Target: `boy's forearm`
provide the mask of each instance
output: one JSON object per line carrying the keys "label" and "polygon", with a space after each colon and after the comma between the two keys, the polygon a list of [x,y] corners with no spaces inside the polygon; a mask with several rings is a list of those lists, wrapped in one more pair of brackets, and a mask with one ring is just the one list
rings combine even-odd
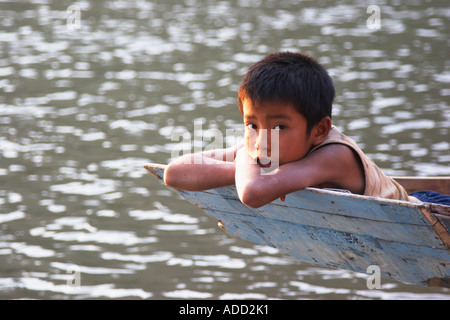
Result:
{"label": "boy's forearm", "polygon": [[277,188],[276,186],[278,178],[268,175],[266,176],[261,174],[260,166],[256,165],[251,165],[247,167],[236,167],[236,178],[235,176],[236,186],[240,200],[246,205],[253,208],[258,208],[269,203],[283,195],[277,193]]}
{"label": "boy's forearm", "polygon": [[258,208],[267,204],[279,198],[284,198],[285,195],[296,190],[302,189],[306,187],[305,181],[299,178],[298,173],[292,168],[292,164],[287,164],[279,166],[272,174],[265,174],[261,167],[253,162],[248,158],[244,158],[248,155],[242,153],[237,157],[235,173],[236,172],[235,180],[236,186],[240,200],[246,205],[253,208]]}
{"label": "boy's forearm", "polygon": [[271,176],[262,174],[261,167],[252,159],[248,155],[243,149],[236,157],[235,180],[238,195],[241,201],[247,206],[255,208],[260,207],[278,198],[273,192],[273,190],[270,185],[273,183]]}
{"label": "boy's forearm", "polygon": [[205,190],[234,184],[235,182],[235,167],[234,162],[229,162],[213,159],[192,154],[184,156],[176,160],[167,166],[164,176],[164,181],[167,185],[176,189],[191,191]]}

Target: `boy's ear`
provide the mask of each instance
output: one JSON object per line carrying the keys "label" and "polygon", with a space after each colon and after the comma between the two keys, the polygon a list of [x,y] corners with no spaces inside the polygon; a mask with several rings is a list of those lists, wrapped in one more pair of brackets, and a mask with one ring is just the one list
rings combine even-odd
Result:
{"label": "boy's ear", "polygon": [[331,129],[332,123],[332,122],[329,116],[322,118],[319,123],[315,125],[311,132],[312,138],[312,143],[314,146],[319,144],[323,142],[328,135]]}

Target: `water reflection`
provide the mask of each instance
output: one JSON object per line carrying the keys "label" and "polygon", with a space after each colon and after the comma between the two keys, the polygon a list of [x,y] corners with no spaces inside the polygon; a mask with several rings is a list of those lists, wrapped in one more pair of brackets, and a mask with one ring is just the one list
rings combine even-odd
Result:
{"label": "water reflection", "polygon": [[[406,4],[381,2],[381,30],[370,30],[366,25],[366,5],[351,0],[328,3],[319,2],[242,0],[238,1],[124,1],[120,0],[78,1],[1,1],[0,9],[0,298],[82,299],[87,298],[187,298],[204,299],[393,298],[449,298],[448,290],[410,286],[385,280],[381,291],[367,290],[365,275],[316,267],[297,262],[273,249],[233,239],[224,234],[211,219],[150,177],[141,166],[148,161],[167,163],[178,141],[171,141],[171,134],[179,128],[193,133],[195,123],[201,123],[205,131],[242,128],[236,104],[236,91],[247,68],[265,55],[278,50],[300,50],[318,57],[333,77],[338,93],[334,107],[334,123],[350,136],[390,175],[450,175],[449,139],[450,115],[449,101],[448,24],[450,13],[446,4],[417,1]],[[68,28],[69,5],[78,5],[81,14],[80,29]],[[74,265],[81,274],[80,287],[67,285]]]}

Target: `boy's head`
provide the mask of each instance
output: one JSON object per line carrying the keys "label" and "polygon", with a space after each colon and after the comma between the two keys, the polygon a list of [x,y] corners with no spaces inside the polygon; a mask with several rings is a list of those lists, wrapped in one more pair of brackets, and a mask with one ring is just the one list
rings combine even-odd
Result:
{"label": "boy's head", "polygon": [[332,106],[332,102],[335,96],[335,92],[333,82],[327,72],[314,58],[302,53],[284,52],[279,52],[266,57],[252,66],[248,71],[240,87],[238,95],[238,105],[242,115],[244,102],[247,98],[255,105],[261,105],[265,102],[277,102],[292,105],[300,114],[304,116],[307,122],[307,133],[325,117],[331,118]]}

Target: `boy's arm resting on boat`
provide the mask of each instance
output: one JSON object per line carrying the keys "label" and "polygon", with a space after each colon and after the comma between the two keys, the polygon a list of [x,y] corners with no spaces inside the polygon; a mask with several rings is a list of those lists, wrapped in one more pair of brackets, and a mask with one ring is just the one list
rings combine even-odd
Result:
{"label": "boy's arm resting on boat", "polygon": [[336,188],[349,190],[353,193],[358,193],[362,194],[364,191],[364,174],[360,164],[352,150],[343,145],[332,144],[321,148],[315,151],[306,157],[300,160],[280,165],[273,174],[262,174],[260,166],[253,161],[244,150],[239,150],[236,157],[236,172],[235,181],[238,194],[241,201],[246,205],[253,208],[257,208],[267,204],[292,192],[303,189],[307,187]]}
{"label": "boy's arm resting on boat", "polygon": [[176,159],[167,166],[164,173],[164,180],[165,184],[176,189],[191,191],[196,191],[209,189],[235,184],[235,165],[234,161],[236,152],[239,148],[242,148],[242,144],[240,144],[226,149],[221,149],[211,150],[193,154],[184,155]]}

